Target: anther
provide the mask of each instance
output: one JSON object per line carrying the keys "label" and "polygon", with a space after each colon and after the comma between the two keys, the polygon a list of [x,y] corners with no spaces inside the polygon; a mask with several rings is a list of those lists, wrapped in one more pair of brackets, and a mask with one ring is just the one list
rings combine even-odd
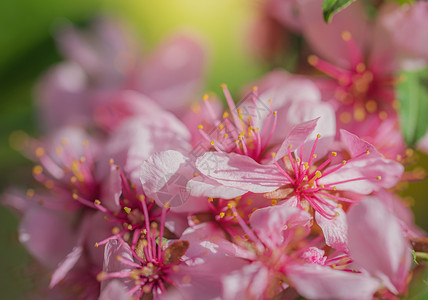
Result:
{"label": "anther", "polygon": [[310,65],[314,66],[318,64],[319,59],[318,57],[314,55],[310,55],[307,60]]}
{"label": "anther", "polygon": [[37,157],[41,157],[45,154],[45,150],[41,147],[38,147],[35,152],[35,153]]}
{"label": "anther", "polygon": [[94,203],[96,205],[100,205],[101,203],[101,201],[99,200],[95,200]]}
{"label": "anther", "polygon": [[344,41],[350,41],[352,37],[351,33],[348,31],[343,31],[341,36]]}

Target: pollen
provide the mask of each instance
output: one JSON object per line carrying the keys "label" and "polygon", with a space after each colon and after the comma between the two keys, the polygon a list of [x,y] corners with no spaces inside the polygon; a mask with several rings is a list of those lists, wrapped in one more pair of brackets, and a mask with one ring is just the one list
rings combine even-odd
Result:
{"label": "pollen", "polygon": [[370,153],[370,151],[368,149],[366,152],[366,155],[369,155]]}
{"label": "pollen", "polygon": [[114,164],[114,159],[112,158],[109,159],[109,164],[112,165]]}
{"label": "pollen", "polygon": [[202,130],[203,129],[203,125],[199,125],[196,127],[200,130]]}
{"label": "pollen", "polygon": [[343,31],[341,36],[344,41],[350,41],[352,37],[351,33],[348,31]]}
{"label": "pollen", "polygon": [[307,57],[309,58],[307,59],[309,64],[313,66],[317,65],[319,60],[319,58],[315,55],[311,55]]}
{"label": "pollen", "polygon": [[356,67],[356,71],[360,73],[363,73],[366,69],[366,65],[363,63],[359,63]]}
{"label": "pollen", "polygon": [[256,92],[258,90],[258,86],[253,86],[252,88],[253,92]]}
{"label": "pollen", "polygon": [[209,97],[208,94],[204,94],[203,96],[203,100],[206,101],[210,98]]}
{"label": "pollen", "polygon": [[374,100],[370,100],[366,102],[365,105],[366,110],[370,113],[374,113],[377,109],[377,104]]}
{"label": "pollen", "polygon": [[35,193],[35,190],[33,189],[28,189],[26,195],[28,195],[26,196],[30,198],[34,197]]}
{"label": "pollen", "polygon": [[35,167],[34,165],[33,172],[35,175],[39,175],[43,172],[43,168],[39,165],[36,165]]}
{"label": "pollen", "polygon": [[227,85],[226,84],[222,84],[220,85],[222,89],[227,89]]}
{"label": "pollen", "polygon": [[35,152],[35,153],[37,157],[41,157],[45,154],[45,150],[41,147],[38,147]]}
{"label": "pollen", "polygon": [[377,176],[376,178],[377,180],[381,180],[382,179],[381,176]]}
{"label": "pollen", "polygon": [[332,152],[332,154],[331,152],[332,156],[335,156],[333,157],[337,156],[337,152]]}
{"label": "pollen", "polygon": [[120,231],[119,227],[114,227],[112,230],[112,234],[117,235]]}
{"label": "pollen", "polygon": [[277,204],[277,200],[276,199],[272,199],[271,202],[272,207],[273,206]]}
{"label": "pollen", "polygon": [[220,218],[222,218],[226,215],[224,214],[226,213],[222,212],[219,214]]}
{"label": "pollen", "polygon": [[229,114],[228,112],[224,112],[223,115],[224,120],[225,119],[228,118]]}
{"label": "pollen", "polygon": [[94,203],[96,205],[100,205],[101,204],[100,200],[95,200]]}
{"label": "pollen", "polygon": [[211,145],[213,146],[215,143],[214,141],[211,141],[210,144]]}

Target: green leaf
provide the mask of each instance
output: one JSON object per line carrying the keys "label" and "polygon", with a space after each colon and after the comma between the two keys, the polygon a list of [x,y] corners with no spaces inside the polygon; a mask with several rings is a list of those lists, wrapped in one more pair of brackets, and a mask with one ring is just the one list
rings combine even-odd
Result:
{"label": "green leaf", "polygon": [[330,23],[332,19],[333,15],[334,15],[351,4],[353,2],[357,0],[324,0],[322,5],[323,13],[324,18],[325,22]]}
{"label": "green leaf", "polygon": [[426,133],[428,126],[428,76],[427,69],[412,71],[405,71],[400,74],[401,79],[397,86],[397,96],[399,101],[400,107],[399,111],[401,124],[401,128],[405,140],[408,146],[414,146]]}

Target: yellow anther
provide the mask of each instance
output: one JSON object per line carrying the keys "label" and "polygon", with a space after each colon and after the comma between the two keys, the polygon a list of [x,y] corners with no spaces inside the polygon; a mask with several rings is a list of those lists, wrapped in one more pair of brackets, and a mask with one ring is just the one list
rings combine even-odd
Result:
{"label": "yellow anther", "polygon": [[332,152],[332,154],[331,152],[332,156],[335,156],[333,157],[337,156],[337,152]]}
{"label": "yellow anther", "polygon": [[199,125],[196,127],[200,130],[202,130],[203,129],[203,125]]}
{"label": "yellow anther", "polygon": [[226,132],[224,135],[224,138],[228,138],[229,136]]}
{"label": "yellow anther", "polygon": [[304,167],[306,170],[309,169],[309,165],[308,162],[305,162],[304,165]]}
{"label": "yellow anther", "polygon": [[208,100],[209,96],[208,94],[204,94],[203,96],[203,100],[206,101]]}
{"label": "yellow anther", "polygon": [[138,195],[138,200],[143,201],[145,200],[145,196],[143,195]]}
{"label": "yellow anther", "polygon": [[317,159],[317,154],[314,154],[312,157],[315,159],[316,157]]}
{"label": "yellow anther", "polygon": [[251,199],[247,199],[247,204],[249,205],[253,204],[252,203]]}
{"label": "yellow anther", "polygon": [[337,186],[333,186],[333,190],[336,191],[337,190]]}
{"label": "yellow anther", "polygon": [[226,215],[224,214],[226,213],[222,212],[219,214],[220,218],[222,218]]}
{"label": "yellow anther", "polygon": [[229,201],[229,203],[227,205],[230,209],[234,207],[236,207],[236,205],[237,205],[235,201]]}
{"label": "yellow anther", "polygon": [[269,99],[268,102],[271,103],[272,103],[272,99]]}
{"label": "yellow anther", "polygon": [[94,203],[96,205],[100,205],[101,204],[100,200],[95,200]]}
{"label": "yellow anther", "polygon": [[358,65],[357,63],[356,70],[357,72],[361,73],[365,71],[366,69],[366,65],[363,63],[359,63]]}
{"label": "yellow anther", "polygon": [[112,158],[109,159],[109,164],[112,165],[114,164],[114,159]]}
{"label": "yellow anther", "polygon": [[273,206],[277,204],[277,200],[276,199],[272,199],[271,202],[272,207]]}
{"label": "yellow anther", "polygon": [[369,155],[370,153],[370,151],[368,149],[366,152],[366,155]]}
{"label": "yellow anther", "polygon": [[377,104],[374,100],[370,100],[365,103],[365,107],[368,112],[371,113],[375,112],[377,109]]}
{"label": "yellow anther", "polygon": [[128,230],[132,230],[132,225],[128,225],[127,228]]}
{"label": "yellow anther", "polygon": [[61,155],[63,152],[63,148],[61,146],[57,146],[55,149],[55,152],[59,155]]}
{"label": "yellow anther", "polygon": [[277,111],[274,111],[273,114],[275,117],[277,115]]}
{"label": "yellow anther", "polygon": [[321,137],[321,135],[319,134],[317,134],[317,139],[320,139]]}
{"label": "yellow anther", "polygon": [[349,123],[352,119],[352,114],[351,116],[350,112],[343,112],[339,115],[339,119],[342,123],[346,124]]}
{"label": "yellow anther", "polygon": [[343,31],[341,36],[344,41],[347,41],[351,40],[352,36],[350,32],[348,31]]}
{"label": "yellow anther", "polygon": [[318,64],[319,60],[319,58],[315,55],[309,55],[307,60],[310,65],[315,66]]}
{"label": "yellow anther", "polygon": [[213,202],[214,199],[211,197],[208,198],[209,202]]}
{"label": "yellow anther", "polygon": [[253,86],[252,89],[255,93],[258,89],[258,87],[257,86]]}
{"label": "yellow anther", "polygon": [[127,207],[124,207],[124,211],[128,214],[131,212],[131,208]]}
{"label": "yellow anther", "polygon": [[343,160],[342,163],[343,164],[345,165],[347,162],[346,160]]}
{"label": "yellow anther", "polygon": [[247,119],[249,121],[253,118],[250,116],[248,116]]}
{"label": "yellow anther", "polygon": [[246,233],[244,236],[245,239],[249,239],[249,237]]}
{"label": "yellow anther", "polygon": [[26,195],[28,195],[26,196],[30,198],[34,197],[35,193],[35,190],[33,189],[28,189]]}
{"label": "yellow anther", "polygon": [[119,234],[120,230],[120,228],[118,227],[114,227],[112,230],[112,234],[116,235]]}
{"label": "yellow anther", "polygon": [[301,160],[300,159],[300,158],[297,158],[296,160],[299,164]]}
{"label": "yellow anther", "polygon": [[376,178],[377,180],[381,180],[381,176],[377,176]]}
{"label": "yellow anther", "polygon": [[210,144],[211,145],[213,146],[215,143],[214,141],[211,141]]}
{"label": "yellow anther", "polygon": [[276,152],[272,152],[271,154],[272,158],[275,158],[276,156]]}
{"label": "yellow anther", "polygon": [[292,149],[292,145],[290,144],[288,147],[288,149]]}
{"label": "yellow anther", "polygon": [[228,118],[229,114],[228,112],[224,112],[223,114],[223,118]]}
{"label": "yellow anther", "polygon": [[96,242],[94,246],[96,248],[100,247],[99,246],[97,242]]}
{"label": "yellow anther", "polygon": [[73,193],[72,196],[73,199],[76,200],[79,198],[77,194],[75,193]]}
{"label": "yellow anther", "polygon": [[193,177],[198,177],[199,175],[198,174],[194,174]]}
{"label": "yellow anther", "polygon": [[143,239],[142,242],[141,242],[144,247],[148,246],[148,243],[146,239]]}
{"label": "yellow anther", "polygon": [[338,209],[339,207],[339,209],[343,207],[342,204],[338,204],[337,207]]}
{"label": "yellow anther", "polygon": [[379,114],[379,118],[382,120],[386,120],[388,116],[387,112],[383,111],[382,110]]}
{"label": "yellow anther", "polygon": [[226,84],[222,84],[220,85],[222,89],[227,89],[227,85]]}
{"label": "yellow anther", "polygon": [[85,157],[81,157],[80,160],[81,163],[85,163],[86,162],[86,158]]}
{"label": "yellow anther", "polygon": [[35,153],[37,157],[41,157],[45,154],[45,150],[41,147],[38,147],[35,151]]}
{"label": "yellow anther", "polygon": [[39,165],[37,165],[33,167],[33,173],[36,175],[38,175],[42,173],[43,172],[43,168]]}
{"label": "yellow anther", "polygon": [[170,209],[171,205],[169,201],[168,201],[164,203],[164,207],[168,209],[169,207]]}
{"label": "yellow anther", "polygon": [[224,128],[224,125],[222,124],[220,124],[218,128],[221,130],[225,129]]}

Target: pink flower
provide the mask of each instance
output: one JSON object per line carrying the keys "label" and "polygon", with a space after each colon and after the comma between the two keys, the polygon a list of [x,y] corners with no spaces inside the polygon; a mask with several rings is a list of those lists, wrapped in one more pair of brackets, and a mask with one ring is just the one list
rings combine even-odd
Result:
{"label": "pink flower", "polygon": [[[150,295],[156,299],[163,297],[172,297],[176,299],[199,299],[203,290],[206,299],[218,296],[221,287],[219,278],[221,274],[237,267],[241,267],[245,262],[240,259],[226,256],[227,252],[233,256],[235,250],[230,242],[224,239],[223,235],[213,224],[205,223],[193,229],[186,230],[180,240],[163,242],[163,230],[164,220],[163,218],[158,226],[147,226],[143,237],[134,251],[120,239],[111,241],[106,245],[104,271],[99,274],[99,279],[103,281],[102,294],[104,289],[109,289],[116,282],[114,290],[118,292],[126,290],[126,297],[133,296],[137,298]],[[166,210],[162,214],[164,219]]]}
{"label": "pink flower", "polygon": [[[322,58],[312,55],[308,60],[311,65],[332,78],[332,80],[319,80],[318,84],[323,93],[323,98],[332,102],[336,110],[338,127],[351,131],[372,143],[384,154],[394,158],[403,151],[405,146],[399,129],[397,114],[395,108],[395,96],[394,85],[396,81],[393,74],[398,68],[395,51],[388,34],[378,18],[374,25],[368,21],[362,6],[359,2],[355,2],[335,16],[331,24],[326,24],[319,13],[322,1],[315,0],[301,1],[301,18],[303,34],[315,52],[319,54]],[[379,130],[372,130],[379,127]],[[389,122],[386,126],[385,121]]]}
{"label": "pink flower", "polygon": [[379,200],[375,198],[367,198],[351,208],[348,214],[349,245],[350,249],[350,253],[355,263],[362,267],[374,277],[378,278],[386,287],[389,290],[395,294],[403,293],[406,290],[407,280],[412,263],[411,247],[404,235],[397,220]]}
{"label": "pink flower", "polygon": [[[138,91],[151,98],[161,106],[177,114],[182,114],[193,99],[194,95],[199,91],[204,70],[205,53],[197,38],[186,34],[177,34],[171,37],[161,45],[146,59],[141,59],[137,43],[130,34],[117,24],[107,20],[100,20],[93,25],[92,32],[86,33],[79,32],[69,25],[58,36],[59,45],[68,61],[57,66],[50,70],[40,83],[37,95],[37,104],[47,129],[65,125],[77,125],[94,126],[93,119],[94,113],[97,118],[107,109],[105,105],[112,107],[112,98],[116,97],[120,91],[127,90]],[[122,112],[132,115],[134,107],[139,107],[139,113],[142,107],[138,104],[122,102],[130,106],[121,108]],[[108,124],[108,128],[112,128],[114,124]],[[169,100],[174,98],[174,104]]]}

